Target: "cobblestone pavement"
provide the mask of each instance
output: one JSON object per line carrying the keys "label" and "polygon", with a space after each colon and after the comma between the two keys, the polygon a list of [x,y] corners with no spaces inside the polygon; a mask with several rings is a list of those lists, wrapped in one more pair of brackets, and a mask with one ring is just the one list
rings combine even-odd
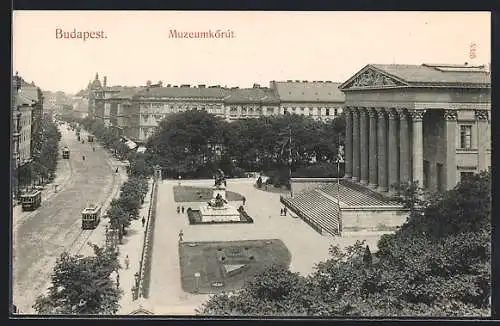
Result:
{"label": "cobblestone pavement", "polygon": [[[358,240],[365,240],[371,248],[376,248],[376,244],[383,232],[359,232],[345,233],[342,238],[321,236],[300,219],[289,216],[280,216],[280,209],[279,194],[257,190],[253,185],[256,179],[229,179],[227,185],[227,190],[237,192],[246,197],[246,210],[254,220],[253,224],[198,225],[190,227],[186,214],[176,214],[176,204],[173,197],[173,186],[177,185],[179,181],[164,181],[160,184],[157,211],[157,216],[153,248],[153,259],[151,283],[151,290],[149,302],[153,309],[155,314],[193,314],[209,296],[189,294],[182,290],[180,282],[180,271],[178,249],[178,233],[182,228],[184,235],[184,241],[216,241],[245,240],[274,238],[281,239],[292,253],[291,270],[306,275],[312,272],[316,263],[328,258],[328,251],[331,245],[338,245],[342,247],[354,244]],[[181,185],[212,186],[214,180],[182,180]],[[230,202],[233,206],[238,207],[242,202]]]}
{"label": "cobblestone pavement", "polygon": [[[61,146],[68,145],[71,151],[70,159],[66,161],[69,166],[69,170],[62,170],[57,182],[64,181],[60,191],[52,194],[49,187],[43,203],[35,212],[24,212],[15,209],[13,213],[13,241],[12,245],[13,263],[12,287],[14,304],[24,313],[33,313],[32,305],[37,296],[44,292],[50,283],[50,275],[57,258],[63,251],[82,251],[85,246],[75,249],[77,245],[85,244],[87,240],[98,240],[93,238],[94,231],[84,236],[88,239],[82,239],[81,220],[81,212],[85,206],[92,203],[103,204],[116,189],[118,180],[114,172],[115,167],[110,166],[110,157],[99,145],[93,153],[90,143],[83,144],[77,141],[75,133],[68,131],[63,127],[61,131],[62,135]],[[62,175],[70,173],[67,179]]]}

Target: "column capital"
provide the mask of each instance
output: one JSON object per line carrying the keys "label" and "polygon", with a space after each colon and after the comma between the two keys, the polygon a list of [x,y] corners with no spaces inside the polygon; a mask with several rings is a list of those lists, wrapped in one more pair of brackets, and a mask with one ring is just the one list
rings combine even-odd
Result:
{"label": "column capital", "polygon": [[351,111],[353,114],[353,116],[359,116],[360,111],[357,107],[353,107],[352,109],[351,107]]}
{"label": "column capital", "polygon": [[475,110],[475,116],[476,120],[489,120],[489,117],[488,110]]}
{"label": "column capital", "polygon": [[376,111],[379,117],[385,117],[386,109],[384,108],[379,107],[374,109],[376,110]]}
{"label": "column capital", "polygon": [[395,120],[398,116],[398,112],[396,110],[392,109],[388,109],[387,112],[388,114],[388,118],[391,120]]}
{"label": "column capital", "polygon": [[408,113],[407,109],[403,108],[397,108],[396,110],[399,115],[399,118],[402,120],[406,120],[408,117]]}
{"label": "column capital", "polygon": [[422,121],[423,119],[423,117],[426,111],[424,110],[411,110],[410,112],[409,110],[409,115],[410,115],[413,121]]}
{"label": "column capital", "polygon": [[374,108],[367,108],[367,112],[368,112],[370,118],[376,118],[377,116],[377,110]]}
{"label": "column capital", "polygon": [[445,110],[444,116],[445,120],[450,121],[452,121],[457,120],[458,116],[457,111],[455,109],[451,109],[449,110]]}

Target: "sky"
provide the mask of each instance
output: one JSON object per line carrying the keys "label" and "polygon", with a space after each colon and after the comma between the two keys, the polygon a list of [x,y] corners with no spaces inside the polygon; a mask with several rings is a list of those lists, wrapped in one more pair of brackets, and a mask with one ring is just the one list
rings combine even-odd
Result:
{"label": "sky", "polygon": [[[161,80],[165,85],[196,84],[249,87],[256,83],[266,86],[273,80],[326,80],[343,83],[367,64],[474,63],[487,65],[490,61],[490,12],[305,12],[217,11],[13,11],[13,73],[17,72],[28,82],[32,81],[44,90],[74,93],[86,87],[96,74],[107,77],[108,85],[140,86],[150,80],[154,83]],[[184,39],[171,37],[174,30],[181,34],[185,32],[232,31],[232,38],[194,38]],[[70,32],[76,30],[98,36],[103,30],[105,37],[84,40],[59,38],[57,31]],[[476,48],[476,58],[471,61],[469,54],[472,42]]]}

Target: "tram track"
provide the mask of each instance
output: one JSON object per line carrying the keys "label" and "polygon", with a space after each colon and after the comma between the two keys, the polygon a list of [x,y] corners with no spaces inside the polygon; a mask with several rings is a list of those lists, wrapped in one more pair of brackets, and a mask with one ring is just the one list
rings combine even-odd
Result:
{"label": "tram track", "polygon": [[[100,228],[107,210],[109,207],[112,200],[117,197],[118,193],[120,190],[120,184],[121,178],[119,174],[113,173],[111,185],[109,189],[106,194],[105,200],[101,204],[101,221],[98,226],[94,229],[88,230],[80,230],[78,234],[71,244],[67,247],[66,252],[72,255],[76,255],[80,254],[85,245],[87,245],[93,233]],[[106,157],[106,161],[112,170],[114,168],[111,160]]]}

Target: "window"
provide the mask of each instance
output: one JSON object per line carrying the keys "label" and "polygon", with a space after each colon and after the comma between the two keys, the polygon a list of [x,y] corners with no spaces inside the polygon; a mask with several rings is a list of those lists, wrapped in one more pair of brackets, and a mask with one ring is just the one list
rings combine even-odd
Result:
{"label": "window", "polygon": [[326,113],[325,113],[328,117],[330,114],[330,109],[328,108],[326,108]]}
{"label": "window", "polygon": [[337,116],[338,114],[338,110],[336,107],[334,110],[334,115]]}
{"label": "window", "polygon": [[471,142],[472,126],[470,125],[462,125],[460,128],[460,148],[465,149],[470,149],[471,147]]}
{"label": "window", "polygon": [[468,171],[466,172],[461,172],[460,175],[461,180],[463,180],[474,175],[474,172]]}

